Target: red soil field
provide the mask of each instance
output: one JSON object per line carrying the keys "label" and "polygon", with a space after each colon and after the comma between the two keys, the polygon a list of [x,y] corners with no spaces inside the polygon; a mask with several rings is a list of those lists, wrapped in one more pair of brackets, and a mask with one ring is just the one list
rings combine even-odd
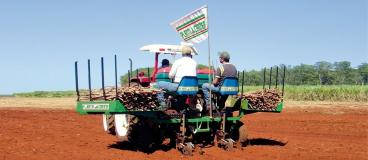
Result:
{"label": "red soil field", "polygon": [[9,160],[33,159],[38,160],[67,159],[127,159],[131,160],[138,159],[171,160],[188,159],[220,160],[225,159],[233,160],[242,159],[278,159],[282,160],[309,159],[368,159],[368,112],[366,108],[339,106],[332,106],[304,108],[293,107],[287,108],[281,113],[257,113],[245,116],[242,120],[248,128],[249,134],[249,144],[245,147],[228,152],[216,147],[205,148],[203,156],[196,153],[192,156],[183,156],[176,150],[162,147],[149,154],[133,150],[129,145],[118,143],[116,137],[106,134],[103,130],[100,115],[81,116],[73,110],[61,109],[10,108],[0,108],[0,159]]}

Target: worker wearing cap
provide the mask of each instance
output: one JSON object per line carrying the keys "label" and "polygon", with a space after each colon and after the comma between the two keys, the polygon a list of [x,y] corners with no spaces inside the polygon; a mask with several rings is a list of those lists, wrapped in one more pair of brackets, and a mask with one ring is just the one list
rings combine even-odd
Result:
{"label": "worker wearing cap", "polygon": [[163,59],[161,63],[161,68],[165,68],[170,66],[169,60],[165,59]]}
{"label": "worker wearing cap", "polygon": [[[196,61],[192,59],[192,50],[190,47],[184,46],[182,48],[182,58],[179,59],[174,62],[169,73],[169,79],[173,79],[173,83],[162,81],[157,82],[157,87],[165,89],[169,91],[176,91],[177,88],[181,80],[184,76],[196,76],[197,72],[196,74],[197,63]],[[161,94],[158,94],[158,98],[162,103],[164,99],[163,93],[159,93]]]}
{"label": "worker wearing cap", "polygon": [[206,83],[203,84],[202,87],[204,94],[205,99],[207,106],[208,111],[211,106],[210,105],[210,95],[209,90],[211,89],[212,92],[219,92],[219,89],[222,84],[224,78],[227,77],[236,77],[237,75],[237,70],[235,66],[229,62],[230,60],[230,56],[228,52],[220,52],[219,55],[219,60],[221,64],[217,69],[216,72],[215,78],[212,84]]}
{"label": "worker wearing cap", "polygon": [[163,59],[161,63],[161,67],[159,68],[158,72],[167,74],[167,76],[170,70],[170,65],[169,60],[165,59]]}

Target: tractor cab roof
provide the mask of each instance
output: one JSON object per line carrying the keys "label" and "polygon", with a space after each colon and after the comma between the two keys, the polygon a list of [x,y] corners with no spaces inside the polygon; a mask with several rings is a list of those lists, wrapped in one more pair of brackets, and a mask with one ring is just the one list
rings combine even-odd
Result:
{"label": "tractor cab roof", "polygon": [[146,45],[140,48],[141,51],[149,52],[154,53],[172,54],[182,54],[182,48],[185,46],[190,47],[192,51],[192,55],[198,55],[197,51],[193,46],[187,45],[176,45],[158,44],[149,44],[151,45]]}

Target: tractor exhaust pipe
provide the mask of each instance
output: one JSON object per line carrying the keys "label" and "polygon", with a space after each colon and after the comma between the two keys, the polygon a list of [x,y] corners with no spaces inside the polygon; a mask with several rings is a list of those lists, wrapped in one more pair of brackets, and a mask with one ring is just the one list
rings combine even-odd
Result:
{"label": "tractor exhaust pipe", "polygon": [[128,71],[128,85],[130,88],[131,75],[131,71],[129,69]]}

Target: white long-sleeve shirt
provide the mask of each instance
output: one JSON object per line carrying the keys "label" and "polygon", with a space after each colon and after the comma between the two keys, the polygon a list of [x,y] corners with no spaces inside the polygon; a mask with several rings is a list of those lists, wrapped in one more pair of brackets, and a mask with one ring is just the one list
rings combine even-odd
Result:
{"label": "white long-sleeve shirt", "polygon": [[172,78],[174,78],[174,82],[177,83],[179,83],[184,76],[196,76],[196,70],[197,64],[192,58],[188,57],[183,57],[175,61],[169,73],[169,77]]}

